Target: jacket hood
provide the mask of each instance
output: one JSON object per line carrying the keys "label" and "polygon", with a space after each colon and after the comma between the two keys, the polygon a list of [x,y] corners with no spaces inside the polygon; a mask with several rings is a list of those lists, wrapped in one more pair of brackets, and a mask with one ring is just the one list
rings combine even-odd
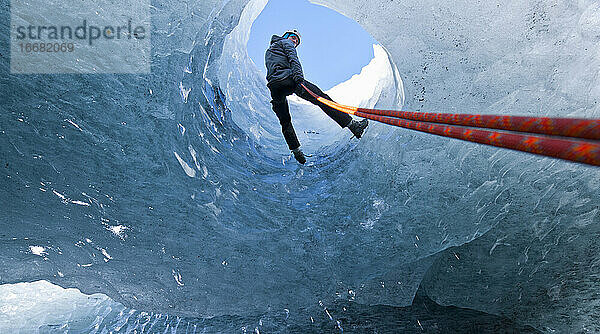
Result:
{"label": "jacket hood", "polygon": [[280,40],[284,40],[283,39],[282,37],[277,35],[273,35],[271,39],[271,42],[270,43],[272,44]]}

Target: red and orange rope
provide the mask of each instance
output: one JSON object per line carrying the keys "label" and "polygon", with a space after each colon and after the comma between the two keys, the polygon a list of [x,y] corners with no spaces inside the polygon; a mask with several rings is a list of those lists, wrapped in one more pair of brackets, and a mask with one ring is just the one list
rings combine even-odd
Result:
{"label": "red and orange rope", "polygon": [[[516,150],[593,165],[600,166],[600,130],[600,120],[592,119],[532,117],[434,113],[414,112],[360,108],[342,105],[319,96],[309,90],[306,86],[302,85],[309,93],[319,101],[337,110],[353,115],[370,119],[384,123],[414,130],[488,145]],[[543,136],[532,135],[528,133],[547,135]],[[488,129],[497,129],[506,131],[496,131]],[[521,133],[506,132],[513,131]]]}

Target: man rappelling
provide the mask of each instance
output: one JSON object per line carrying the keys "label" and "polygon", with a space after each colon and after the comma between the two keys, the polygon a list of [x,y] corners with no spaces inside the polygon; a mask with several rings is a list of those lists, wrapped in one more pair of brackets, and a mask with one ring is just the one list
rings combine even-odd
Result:
{"label": "man rappelling", "polygon": [[329,96],[311,82],[304,80],[302,68],[295,49],[300,44],[301,34],[295,29],[286,31],[281,37],[273,34],[270,45],[265,54],[265,62],[267,70],[267,86],[271,92],[272,102],[272,107],[280,122],[283,134],[289,148],[298,162],[304,165],[306,161],[293,127],[286,97],[294,93],[301,98],[319,107],[342,128],[348,128],[357,138],[361,138],[363,132],[368,125],[368,120],[356,121],[349,115],[326,105],[320,102],[307,91],[302,85],[323,98],[331,100]]}

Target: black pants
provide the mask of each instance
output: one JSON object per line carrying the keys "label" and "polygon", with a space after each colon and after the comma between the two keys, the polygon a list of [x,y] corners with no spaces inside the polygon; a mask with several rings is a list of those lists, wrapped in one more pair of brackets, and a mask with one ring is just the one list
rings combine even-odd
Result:
{"label": "black pants", "polygon": [[[268,86],[271,92],[272,101],[271,101],[273,109],[279,120],[282,128],[282,132],[290,150],[297,149],[300,145],[293,127],[286,97],[294,93],[298,96],[318,106],[330,117],[343,128],[347,126],[352,119],[350,115],[332,108],[320,102],[309,93],[301,85],[296,85],[292,78],[286,78],[284,80],[272,83]],[[331,100],[331,98],[315,85],[305,80],[304,85],[314,93],[324,98]]]}

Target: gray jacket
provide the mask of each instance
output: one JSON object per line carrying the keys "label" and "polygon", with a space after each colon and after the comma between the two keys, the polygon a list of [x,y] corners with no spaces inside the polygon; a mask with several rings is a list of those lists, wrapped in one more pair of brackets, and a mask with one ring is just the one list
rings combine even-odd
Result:
{"label": "gray jacket", "polygon": [[291,76],[296,83],[296,84],[303,83],[303,74],[301,65],[296,52],[294,44],[291,40],[282,38],[282,37],[276,35],[272,35],[271,43],[265,54],[265,63],[267,70],[267,74],[266,78],[268,82],[268,86],[273,83],[283,80]]}

